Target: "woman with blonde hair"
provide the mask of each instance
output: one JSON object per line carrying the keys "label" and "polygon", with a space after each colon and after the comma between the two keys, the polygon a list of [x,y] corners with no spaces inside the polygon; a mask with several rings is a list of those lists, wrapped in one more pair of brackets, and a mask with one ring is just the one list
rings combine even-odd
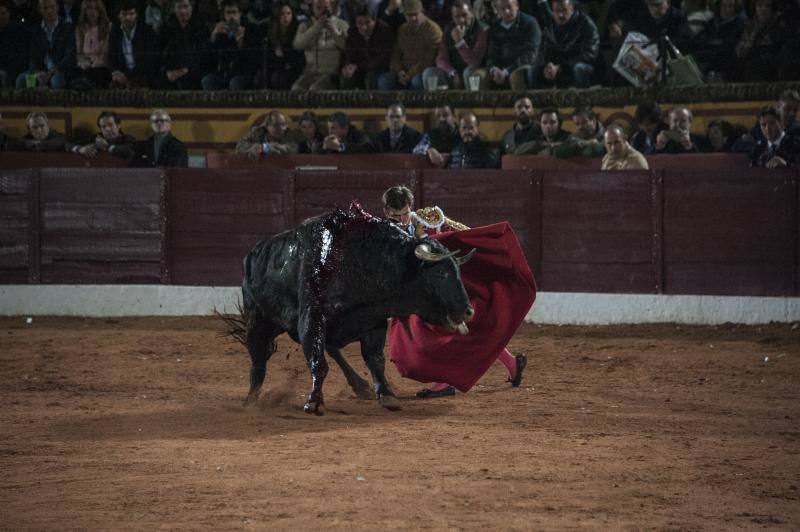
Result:
{"label": "woman with blonde hair", "polygon": [[108,88],[111,80],[111,72],[108,65],[109,41],[111,26],[105,7],[102,0],[84,0],[81,6],[78,20],[75,28],[77,52],[77,67],[72,76],[72,88],[79,89]]}

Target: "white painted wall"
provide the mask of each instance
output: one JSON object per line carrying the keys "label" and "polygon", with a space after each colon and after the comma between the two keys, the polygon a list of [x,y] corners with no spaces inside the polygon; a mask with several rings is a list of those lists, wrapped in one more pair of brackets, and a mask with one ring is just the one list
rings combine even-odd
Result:
{"label": "white painted wall", "polygon": [[[587,325],[672,322],[690,324],[716,324],[728,322],[750,324],[800,321],[800,298],[697,296],[680,296],[539,292],[536,303],[527,316],[527,321],[545,324],[564,324]],[[216,310],[223,313],[235,313],[241,290],[230,287],[203,287],[160,285],[0,285],[0,316],[80,316],[93,317],[210,315]]]}

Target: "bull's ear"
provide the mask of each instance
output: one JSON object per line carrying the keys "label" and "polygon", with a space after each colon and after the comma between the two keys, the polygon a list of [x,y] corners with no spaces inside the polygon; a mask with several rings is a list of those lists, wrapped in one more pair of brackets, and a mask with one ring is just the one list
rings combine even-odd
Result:
{"label": "bull's ear", "polygon": [[460,257],[455,257],[456,263],[460,266],[467,263],[474,255],[476,252],[476,248],[471,249],[467,254]]}

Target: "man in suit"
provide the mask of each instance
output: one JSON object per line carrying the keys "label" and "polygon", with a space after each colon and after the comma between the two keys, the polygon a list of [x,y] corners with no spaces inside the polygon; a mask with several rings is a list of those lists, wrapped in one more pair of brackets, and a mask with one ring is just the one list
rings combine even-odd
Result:
{"label": "man in suit", "polygon": [[148,24],[138,24],[137,4],[135,0],[123,0],[118,11],[119,24],[114,25],[110,34],[109,55],[109,63],[112,70],[111,88],[132,88],[149,87],[158,70],[158,61],[157,36]]}
{"label": "man in suit", "polygon": [[796,166],[800,161],[800,137],[787,134],[780,112],[776,107],[768,106],[761,109],[758,116],[760,126],[764,138],[759,141],[751,153],[751,160],[752,166],[765,167],[771,169],[790,166]]}
{"label": "man in suit", "polygon": [[36,77],[35,86],[48,86],[54,89],[64,89],[67,84],[67,73],[76,66],[76,60],[77,52],[74,26],[59,19],[57,0],[39,0],[39,12],[42,17],[42,22],[31,28],[30,55],[29,70],[18,75],[16,82],[16,88],[26,88],[27,84],[26,76],[33,73]]}
{"label": "man in suit", "polygon": [[387,128],[375,136],[373,140],[373,150],[377,153],[396,153],[411,154],[416,146],[422,138],[422,134],[406,125],[406,110],[402,103],[392,103],[387,110],[386,118]]}
{"label": "man in suit", "polygon": [[133,156],[130,162],[130,167],[188,167],[188,156],[186,146],[171,134],[171,118],[165,109],[154,109],[151,114],[150,121],[154,134],[146,140],[138,142],[134,145]]}

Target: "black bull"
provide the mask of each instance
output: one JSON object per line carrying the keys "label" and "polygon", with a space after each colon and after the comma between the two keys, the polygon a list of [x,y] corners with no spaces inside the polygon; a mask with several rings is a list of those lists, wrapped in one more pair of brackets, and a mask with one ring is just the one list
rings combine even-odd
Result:
{"label": "black bull", "polygon": [[383,352],[388,317],[402,318],[414,313],[427,322],[465,332],[464,321],[472,317],[473,311],[460,277],[458,266],[469,258],[456,258],[437,241],[412,237],[390,222],[372,217],[353,204],[348,211],[338,210],[306,221],[297,227],[257,243],[244,260],[243,313],[245,324],[245,341],[252,363],[247,403],[257,399],[266,375],[266,363],[276,349],[275,338],[285,331],[302,346],[312,378],[312,388],[304,407],[305,412],[323,414],[323,382],[328,372],[325,351],[341,366],[350,385],[360,397],[369,396],[367,385],[349,366],[339,350],[351,342],[359,341],[363,358],[371,374],[375,395],[382,406],[392,410],[401,408],[384,375],[385,360]]}

